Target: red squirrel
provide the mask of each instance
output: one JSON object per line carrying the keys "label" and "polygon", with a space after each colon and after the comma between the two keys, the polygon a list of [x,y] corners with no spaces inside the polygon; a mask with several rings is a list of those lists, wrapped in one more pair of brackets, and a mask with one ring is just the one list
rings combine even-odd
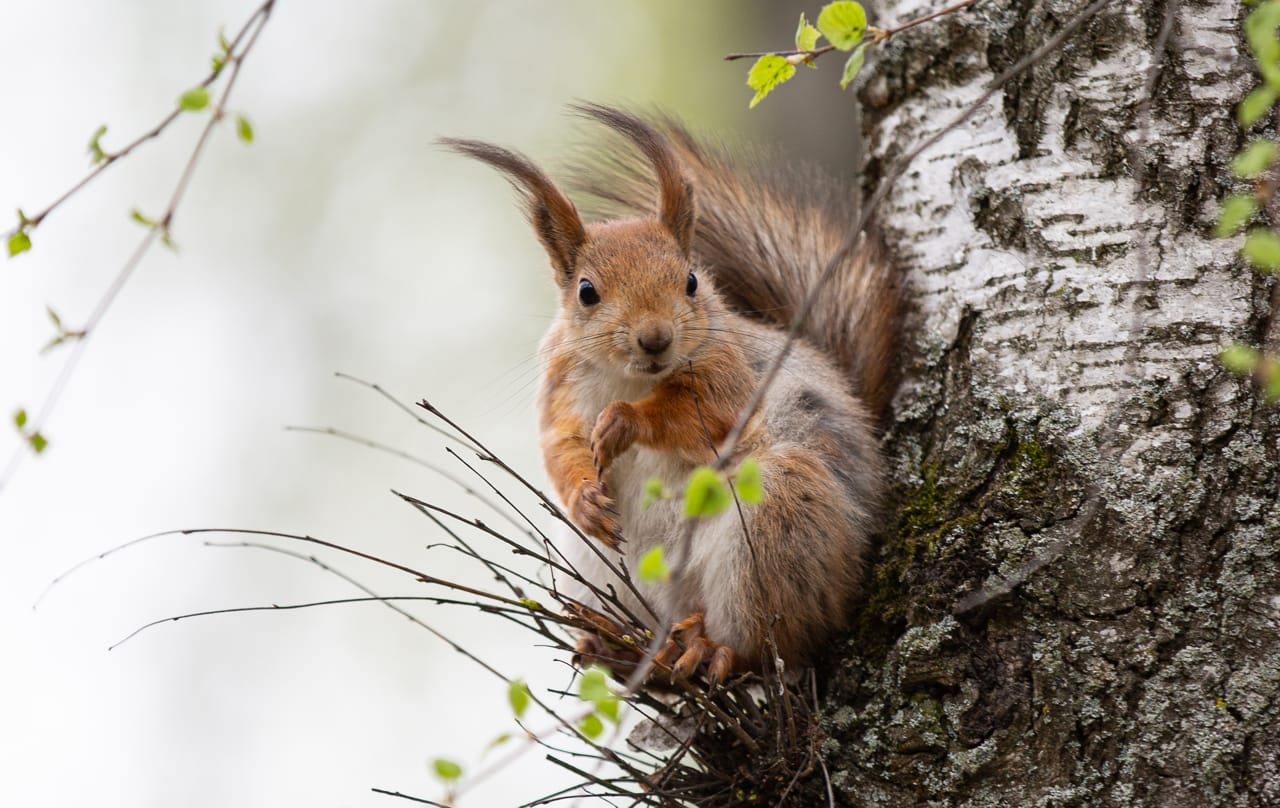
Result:
{"label": "red squirrel", "polygon": [[[790,668],[800,667],[849,623],[851,603],[860,590],[872,535],[878,529],[885,476],[876,425],[893,391],[893,356],[899,325],[900,291],[873,239],[847,261],[801,326],[797,342],[735,448],[730,468],[749,455],[759,461],[764,502],[695,521],[686,548],[676,547],[686,524],[678,500],[643,504],[646,481],[658,477],[668,490],[680,491],[696,466],[711,463],[778,351],[808,291],[853,226],[857,195],[818,176],[754,173],[737,166],[727,153],[699,142],[672,120],[653,122],[614,108],[584,103],[574,109],[623,136],[632,150],[602,153],[577,169],[579,184],[619,215],[604,221],[585,223],[573,203],[537,166],[518,153],[480,141],[445,139],[450,148],[495,167],[522,193],[529,221],[549,257],[559,295],[559,313],[542,343],[544,371],[538,402],[541,446],[548,475],[571,521],[631,570],[646,551],[663,544],[667,560],[683,560],[678,587],[663,583],[641,587],[656,614],[677,619],[675,638],[658,656],[677,676],[688,677],[704,666],[712,682],[737,671],[761,669],[766,654],[775,654]],[[578,542],[565,549],[581,575],[599,589],[613,588],[635,615],[645,611],[596,552]],[[608,657],[602,646],[588,637],[579,641],[579,655]],[[600,604],[588,587],[565,593],[589,608]]]}

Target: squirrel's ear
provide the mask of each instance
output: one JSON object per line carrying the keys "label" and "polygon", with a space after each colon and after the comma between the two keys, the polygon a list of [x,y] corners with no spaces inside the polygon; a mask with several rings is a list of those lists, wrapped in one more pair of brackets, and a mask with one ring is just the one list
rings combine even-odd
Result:
{"label": "squirrel's ear", "polygon": [[695,212],[692,186],[681,172],[678,159],[667,139],[653,126],[639,117],[615,108],[594,104],[584,103],[571,106],[575,112],[604,124],[633,142],[643,153],[653,167],[659,187],[659,216],[685,254],[689,253],[694,232]]}
{"label": "squirrel's ear", "polygon": [[527,216],[548,254],[557,273],[557,282],[566,289],[573,281],[577,256],[586,238],[584,227],[573,203],[530,161],[519,153],[481,141],[451,138],[441,138],[438,142],[451,150],[478,160],[498,169],[524,197],[527,204]]}

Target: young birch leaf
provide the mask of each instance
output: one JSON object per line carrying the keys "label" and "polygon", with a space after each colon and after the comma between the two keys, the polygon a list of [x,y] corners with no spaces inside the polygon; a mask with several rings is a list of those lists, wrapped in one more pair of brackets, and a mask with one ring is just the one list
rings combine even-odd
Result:
{"label": "young birch leaf", "polygon": [[148,228],[154,228],[156,225],[156,221],[142,213],[137,209],[135,208],[130,210],[130,216],[132,220]]}
{"label": "young birch leaf", "polygon": [[817,28],[838,50],[847,51],[853,49],[862,39],[866,26],[866,17],[865,12],[859,3],[846,1],[832,2],[822,8],[817,19]]}
{"label": "young birch leaf", "polygon": [[[818,40],[821,35],[817,28],[808,23],[803,12],[801,13],[795,39],[796,49],[800,51],[810,51],[815,49]],[[809,66],[816,69],[816,65],[809,63]]]}
{"label": "young birch leaf", "polygon": [[1250,231],[1241,250],[1242,254],[1257,269],[1270,272],[1280,268],[1280,236],[1269,230],[1260,228]]}
{"label": "young birch leaf", "polygon": [[100,145],[100,139],[108,130],[107,125],[100,125],[91,138],[88,145],[88,152],[91,158],[91,164],[96,165],[106,160],[108,157]]}
{"label": "young birch leaf", "polygon": [[759,58],[750,70],[747,82],[749,87],[757,92],[749,104],[749,108],[753,108],[775,88],[793,77],[796,71],[796,67],[784,58],[775,54],[768,54]]}
{"label": "young birch leaf", "polygon": [[656,478],[650,478],[645,483],[643,496],[641,504],[642,510],[646,510],[656,502],[666,497],[666,492],[665,487],[660,479]]}
{"label": "young birch leaf", "polygon": [[855,79],[864,64],[865,58],[866,43],[861,43],[853,52],[845,63],[840,84],[841,90],[846,89],[849,84]]}
{"label": "young birch leaf", "polygon": [[1233,194],[1224,201],[1215,229],[1214,236],[1218,238],[1226,238],[1232,236],[1242,228],[1254,214],[1256,210],[1256,203],[1253,196],[1244,194]]}
{"label": "young birch leaf", "polygon": [[542,604],[536,600],[525,597],[518,598],[523,606],[532,611],[542,611],[544,608]]}
{"label": "young birch leaf", "polygon": [[208,106],[210,96],[206,87],[198,86],[188,90],[181,95],[179,99],[179,105],[182,110],[187,111],[198,111],[203,109]]}
{"label": "young birch leaf", "polygon": [[603,666],[594,665],[587,668],[583,673],[579,688],[579,699],[598,705],[600,702],[615,697],[607,684],[608,672]]}
{"label": "young birch leaf", "polygon": [[599,737],[603,733],[604,729],[603,723],[594,712],[585,716],[579,723],[578,729],[587,737],[593,740]]}
{"label": "young birch leaf", "polygon": [[14,416],[14,422],[17,428],[21,431],[25,426],[28,419],[27,411],[24,408],[17,411]]}
{"label": "young birch leaf", "polygon": [[47,448],[48,442],[39,432],[37,432],[30,435],[28,439],[33,450],[36,454],[40,454]]}
{"label": "young birch leaf", "polygon": [[526,683],[521,680],[513,680],[509,683],[508,690],[508,701],[517,719],[522,717],[530,702],[531,697],[529,689]]}
{"label": "young birch leaf", "polygon": [[1243,344],[1237,343],[1224,349],[1219,355],[1219,361],[1230,371],[1237,374],[1244,375],[1253,373],[1260,359],[1260,354],[1257,350]]}
{"label": "young birch leaf", "polygon": [[1272,405],[1280,401],[1280,362],[1268,357],[1263,361],[1262,374],[1262,387],[1265,403]]}
{"label": "young birch leaf", "polygon": [[1264,172],[1270,167],[1276,156],[1277,146],[1274,141],[1264,139],[1253,142],[1239,153],[1231,162],[1230,166],[1233,173],[1242,178],[1251,178]]}
{"label": "young birch leaf", "polygon": [[638,576],[642,582],[653,584],[667,581],[670,577],[670,571],[664,559],[663,547],[659,544],[644,554],[639,561],[637,572]]}
{"label": "young birch leaf", "polygon": [[739,466],[734,476],[734,484],[737,495],[745,503],[752,505],[757,505],[763,502],[764,495],[759,464],[755,457],[747,457]]}
{"label": "young birch leaf", "polygon": [[1269,113],[1277,98],[1275,90],[1265,85],[1253,90],[1241,101],[1237,108],[1237,120],[1244,129],[1250,127]]}
{"label": "young birch leaf", "polygon": [[726,485],[716,472],[708,466],[703,466],[694,470],[689,479],[686,487],[684,512],[686,517],[708,517],[717,515],[727,509],[732,502],[732,498]]}
{"label": "young birch leaf", "polygon": [[8,242],[8,255],[12,257],[31,249],[31,241],[29,236],[25,230],[18,230],[9,237]]}
{"label": "young birch leaf", "polygon": [[252,143],[254,139],[254,131],[250,122],[243,114],[237,116],[236,125],[237,134],[242,141],[246,143]]}
{"label": "young birch leaf", "polygon": [[437,758],[432,761],[432,766],[435,773],[441,780],[447,783],[451,783],[459,779],[462,774],[462,770],[459,764],[449,760],[441,758]]}

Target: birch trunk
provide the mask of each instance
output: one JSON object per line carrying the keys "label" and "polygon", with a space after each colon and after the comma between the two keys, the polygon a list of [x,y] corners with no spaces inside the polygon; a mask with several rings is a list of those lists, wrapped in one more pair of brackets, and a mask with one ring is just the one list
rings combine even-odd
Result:
{"label": "birch trunk", "polygon": [[[899,520],[880,553],[858,633],[831,655],[824,698],[827,761],[839,805],[1057,805],[1280,806],[1280,511],[1277,506],[1279,416],[1215,361],[1221,346],[1234,340],[1276,344],[1270,282],[1235,259],[1236,242],[1210,240],[1210,225],[1229,180],[1226,163],[1242,142],[1232,107],[1255,81],[1240,40],[1241,3],[1227,0],[1182,3],[1155,88],[1148,128],[1140,124],[1139,105],[1166,6],[1147,1],[1111,4],[1063,46],[917,160],[881,209],[881,221],[914,288],[907,372],[887,441],[897,484]],[[868,111],[870,183],[901,154],[944,126],[1003,70],[1056,33],[1085,4],[1079,0],[990,0],[906,33],[880,54],[861,96]],[[882,20],[904,20],[942,4],[901,0],[882,9]],[[801,804],[826,804],[825,787],[811,780]]]}

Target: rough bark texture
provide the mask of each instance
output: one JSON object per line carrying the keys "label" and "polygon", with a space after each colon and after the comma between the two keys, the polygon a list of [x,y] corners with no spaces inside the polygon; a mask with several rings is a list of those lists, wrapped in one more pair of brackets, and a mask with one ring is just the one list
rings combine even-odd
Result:
{"label": "rough bark texture", "polygon": [[[1239,40],[1240,5],[1234,0],[1183,3],[1156,88],[1144,144],[1137,109],[1165,5],[1115,2],[1051,56],[917,161],[883,208],[881,220],[915,289],[908,373],[887,440],[898,492],[898,528],[884,543],[857,634],[831,655],[824,699],[827,762],[839,805],[1025,805],[1280,806],[1280,509],[1277,504],[1280,416],[1216,363],[1217,350],[1234,339],[1275,344],[1270,282],[1235,259],[1236,242],[1210,241],[1208,224],[1229,181],[1225,165],[1243,139],[1231,118],[1233,104],[1255,81]],[[902,153],[947,123],[1000,72],[1054,34],[1084,3],[1079,0],[990,0],[913,31],[883,52],[862,96],[870,112],[870,182]],[[880,19],[904,20],[930,5],[907,0],[883,8]],[[796,804],[827,804],[820,776]]]}

